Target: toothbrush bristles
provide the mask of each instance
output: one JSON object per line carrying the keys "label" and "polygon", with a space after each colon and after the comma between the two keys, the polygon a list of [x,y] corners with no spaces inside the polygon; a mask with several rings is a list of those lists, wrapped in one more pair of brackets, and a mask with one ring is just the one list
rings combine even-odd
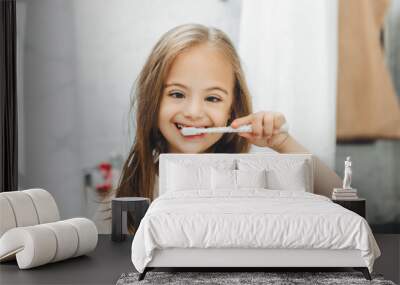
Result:
{"label": "toothbrush bristles", "polygon": [[197,135],[203,133],[202,130],[194,127],[185,127],[181,129],[181,131],[182,135],[187,136]]}

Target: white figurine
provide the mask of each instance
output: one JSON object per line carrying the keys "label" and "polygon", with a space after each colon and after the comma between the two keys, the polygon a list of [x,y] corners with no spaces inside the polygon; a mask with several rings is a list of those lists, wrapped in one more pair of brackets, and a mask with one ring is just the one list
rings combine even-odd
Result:
{"label": "white figurine", "polygon": [[344,176],[343,183],[343,189],[352,189],[351,184],[352,176],[352,172],[351,165],[352,163],[350,159],[350,157],[349,155],[346,159],[345,164]]}

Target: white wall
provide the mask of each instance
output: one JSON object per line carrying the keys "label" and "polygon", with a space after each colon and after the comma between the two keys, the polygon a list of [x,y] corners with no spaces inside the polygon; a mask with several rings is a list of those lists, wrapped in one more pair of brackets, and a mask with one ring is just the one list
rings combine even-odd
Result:
{"label": "white wall", "polygon": [[265,0],[261,1],[243,1],[240,29],[239,48],[253,100],[254,111],[266,110],[281,111],[285,116],[289,125],[289,133],[310,151],[333,169],[335,162],[336,130],[336,84],[337,62],[337,1],[329,0],[304,0],[300,1],[292,0]]}
{"label": "white wall", "polygon": [[107,159],[111,151],[126,153],[133,138],[128,139],[128,120],[129,98],[131,87],[153,45],[164,32],[181,23],[196,22],[219,27],[229,35],[236,44],[238,37],[238,28],[240,16],[240,0],[221,1],[217,0],[193,1],[174,0],[166,1],[159,0],[143,1],[120,0],[116,1],[98,0],[40,0],[30,1],[17,0],[17,15],[19,25],[25,23],[18,38],[24,44],[18,57],[20,65],[19,76],[24,79],[20,84],[19,92],[23,107],[20,122],[24,127],[20,139],[20,168],[21,188],[40,187],[45,188],[53,194],[59,206],[63,219],[83,214],[83,169],[93,166],[102,160]]}

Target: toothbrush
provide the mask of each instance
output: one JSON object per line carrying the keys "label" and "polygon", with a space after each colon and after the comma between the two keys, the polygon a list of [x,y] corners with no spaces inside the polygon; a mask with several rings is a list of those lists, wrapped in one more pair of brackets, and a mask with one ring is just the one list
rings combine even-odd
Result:
{"label": "toothbrush", "polygon": [[[237,128],[227,127],[202,128],[188,127],[183,127],[181,130],[182,135],[187,136],[197,135],[205,133],[237,133],[252,132],[252,126],[250,125],[244,125]],[[288,132],[289,127],[287,123],[284,123],[278,131],[274,131],[274,134]]]}

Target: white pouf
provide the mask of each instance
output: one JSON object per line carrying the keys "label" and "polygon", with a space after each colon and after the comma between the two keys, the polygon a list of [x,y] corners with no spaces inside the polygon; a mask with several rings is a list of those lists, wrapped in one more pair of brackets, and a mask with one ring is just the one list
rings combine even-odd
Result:
{"label": "white pouf", "polygon": [[54,222],[60,220],[59,210],[55,201],[52,195],[47,191],[43,189],[28,189],[21,192],[28,194],[34,203],[35,208],[39,219],[39,224]]}
{"label": "white pouf", "polygon": [[97,246],[97,230],[94,224],[91,220],[84,218],[75,218],[63,221],[26,227],[20,227],[14,228],[6,232],[0,239],[0,261],[8,260],[16,256],[17,262],[20,269],[26,269],[42,265],[47,263],[60,261],[65,259],[82,255],[91,251]]}
{"label": "white pouf", "polygon": [[1,219],[0,228],[0,237],[7,231],[10,229],[17,227],[14,214],[10,203],[6,197],[0,195],[0,215]]}
{"label": "white pouf", "polygon": [[20,269],[26,269],[82,255],[94,250],[97,244],[98,238],[98,232],[96,226],[91,220],[84,218],[75,218],[63,221],[59,221],[60,217],[58,208],[54,199],[50,193],[43,189],[27,189],[29,190],[6,192],[0,193],[0,262],[9,260],[16,259]]}

